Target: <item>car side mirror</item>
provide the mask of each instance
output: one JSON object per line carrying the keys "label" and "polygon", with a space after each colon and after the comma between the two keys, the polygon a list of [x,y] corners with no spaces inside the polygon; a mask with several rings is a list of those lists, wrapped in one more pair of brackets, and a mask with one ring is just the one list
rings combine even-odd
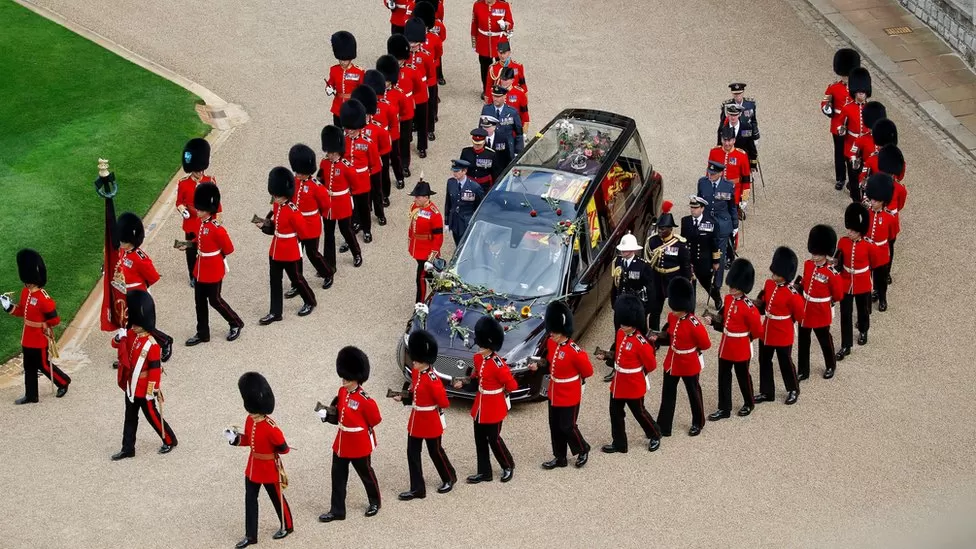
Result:
{"label": "car side mirror", "polygon": [[576,284],[570,294],[571,297],[579,297],[589,293],[593,285],[590,283],[580,281]]}

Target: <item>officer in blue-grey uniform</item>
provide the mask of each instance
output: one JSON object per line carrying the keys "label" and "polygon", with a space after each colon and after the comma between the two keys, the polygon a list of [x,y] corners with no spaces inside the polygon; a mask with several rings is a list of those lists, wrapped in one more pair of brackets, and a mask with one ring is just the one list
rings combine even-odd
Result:
{"label": "officer in blue-grey uniform", "polygon": [[693,274],[692,283],[695,288],[700,285],[708,297],[714,300],[716,308],[721,310],[723,305],[719,287],[713,285],[713,273],[719,268],[721,255],[719,251],[727,243],[719,241],[720,237],[717,233],[717,228],[714,218],[704,210],[709,205],[707,201],[697,196],[691,195],[689,199],[690,215],[681,218],[680,228],[681,234],[687,241],[689,249]]}
{"label": "officer in blue-grey uniform", "polygon": [[724,164],[714,161],[709,161],[706,176],[700,178],[697,184],[697,191],[696,196],[701,198],[708,204],[704,210],[715,220],[716,228],[716,241],[722,243],[718,250],[720,254],[718,267],[714,272],[712,286],[718,288],[722,287],[725,269],[728,262],[728,251],[731,247],[730,239],[738,233],[739,222],[737,205],[734,200],[734,184],[723,177]]}
{"label": "officer in blue-grey uniform", "polygon": [[465,232],[472,216],[485,196],[483,187],[467,177],[467,172],[471,165],[467,160],[452,160],[451,170],[453,176],[447,180],[446,199],[444,211],[445,222],[452,234],[456,247]]}
{"label": "officer in blue-grey uniform", "polygon": [[495,153],[495,161],[494,165],[493,176],[496,180],[501,173],[511,162],[514,157],[514,151],[515,145],[513,136],[508,134],[504,140],[501,135],[497,133],[498,120],[492,116],[482,116],[480,119],[480,128],[487,132],[486,143],[486,147],[491,148]]}
{"label": "officer in blue-grey uniform", "polygon": [[524,140],[523,129],[520,115],[517,110],[506,103],[507,90],[497,85],[492,88],[492,104],[486,105],[482,108],[481,116],[495,117],[498,121],[495,133],[500,140],[512,139],[514,143],[514,149],[511,153],[513,158],[521,152],[524,146]]}
{"label": "officer in blue-grey uniform", "polygon": [[756,140],[760,139],[760,132],[758,124],[757,109],[755,99],[744,96],[745,83],[731,83],[729,86],[733,97],[723,102],[720,113],[720,121],[725,119],[727,106],[734,104],[742,110],[742,119],[746,121],[752,126],[754,139]]}

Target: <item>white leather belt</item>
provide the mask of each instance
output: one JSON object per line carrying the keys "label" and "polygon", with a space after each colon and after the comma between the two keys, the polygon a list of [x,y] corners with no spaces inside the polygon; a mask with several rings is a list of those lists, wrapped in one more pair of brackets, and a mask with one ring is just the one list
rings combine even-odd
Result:
{"label": "white leather belt", "polygon": [[338,426],[341,431],[348,432],[359,432],[364,430],[364,428],[362,427],[350,427],[340,424]]}
{"label": "white leather belt", "polygon": [[211,257],[216,256],[221,254],[222,253],[218,250],[219,251],[207,252],[202,252],[197,254],[201,257]]}
{"label": "white leather belt", "polygon": [[318,210],[314,210],[312,211],[303,211],[300,213],[304,216],[309,217],[315,216],[320,214]]}
{"label": "white leather belt", "polygon": [[640,373],[644,370],[642,367],[627,369],[620,368],[618,365],[613,368],[618,372],[624,374],[631,374]]}
{"label": "white leather belt", "polygon": [[899,211],[900,210],[896,208],[894,209],[887,209],[887,208],[884,210],[893,215],[897,215]]}
{"label": "white leather belt", "polygon": [[297,233],[291,233],[283,234],[276,232],[275,231],[274,235],[279,238],[291,238],[296,237]]}
{"label": "white leather belt", "polygon": [[875,245],[879,246],[886,245],[888,241],[887,239],[880,241],[875,241],[868,239],[869,241]]}
{"label": "white leather belt", "polygon": [[728,337],[746,337],[750,336],[750,332],[730,332],[726,330],[723,333]]}
{"label": "white leather belt", "polygon": [[430,406],[419,406],[415,405],[414,404],[413,409],[417,411],[434,411],[438,409],[438,406],[434,405]]}
{"label": "white leather belt", "polygon": [[580,376],[578,374],[570,378],[560,378],[552,377],[549,379],[555,383],[567,383],[579,380]]}
{"label": "white leather belt", "polygon": [[397,8],[406,9],[408,6],[405,4],[395,4],[396,9]]}
{"label": "white leather belt", "polygon": [[698,349],[696,348],[685,349],[683,350],[677,349],[672,347],[672,351],[676,354],[682,354],[680,355],[693,353],[698,351]]}
{"label": "white leather belt", "polygon": [[845,266],[845,270],[849,273],[856,274],[861,274],[869,271],[870,269],[869,267],[865,267],[860,269],[854,269],[850,267]]}
{"label": "white leather belt", "polygon": [[349,193],[349,189],[345,189],[345,190],[337,192],[327,191],[330,197],[333,197],[345,195]]}
{"label": "white leather belt", "polygon": [[829,302],[833,299],[829,296],[825,297],[807,297],[807,301],[811,303],[822,303]]}
{"label": "white leather belt", "polygon": [[354,171],[357,173],[363,173],[367,171],[368,169],[368,167],[364,167],[362,168],[358,168]]}
{"label": "white leather belt", "polygon": [[478,390],[481,394],[488,395],[501,394],[504,390],[504,388],[501,388],[493,390],[486,390],[479,386]]}
{"label": "white leather belt", "polygon": [[405,97],[409,98],[409,96],[410,98],[413,94],[412,90],[411,92],[405,94]]}
{"label": "white leather belt", "polygon": [[858,138],[866,134],[862,133],[856,133],[848,131],[848,135],[849,135],[855,138]]}
{"label": "white leather belt", "polygon": [[141,283],[130,283],[125,285],[126,288],[134,288],[139,287],[144,285]]}
{"label": "white leather belt", "polygon": [[495,37],[502,36],[506,33],[502,32],[499,32],[485,31],[481,29],[478,29],[478,32],[483,35],[491,37]]}
{"label": "white leather belt", "polygon": [[792,319],[792,315],[777,315],[767,314],[766,317],[771,320],[788,320]]}

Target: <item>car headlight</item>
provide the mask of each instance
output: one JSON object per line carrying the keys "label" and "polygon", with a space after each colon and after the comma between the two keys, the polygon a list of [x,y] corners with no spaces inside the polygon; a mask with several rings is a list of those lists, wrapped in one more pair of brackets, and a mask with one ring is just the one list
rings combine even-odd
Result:
{"label": "car headlight", "polygon": [[521,371],[527,369],[529,357],[532,353],[527,350],[528,347],[526,342],[522,342],[511,350],[504,358],[512,371]]}
{"label": "car headlight", "polygon": [[511,367],[512,370],[517,371],[523,370],[527,368],[528,362],[528,357],[525,357],[514,362]]}

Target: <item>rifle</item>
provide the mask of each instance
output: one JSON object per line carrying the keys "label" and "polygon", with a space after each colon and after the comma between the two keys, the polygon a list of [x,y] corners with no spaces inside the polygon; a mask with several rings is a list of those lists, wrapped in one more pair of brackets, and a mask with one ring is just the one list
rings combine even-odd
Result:
{"label": "rifle", "polygon": [[397,391],[388,388],[386,396],[388,398],[394,398],[398,396],[402,399],[405,400],[409,398],[409,391],[405,390]]}

